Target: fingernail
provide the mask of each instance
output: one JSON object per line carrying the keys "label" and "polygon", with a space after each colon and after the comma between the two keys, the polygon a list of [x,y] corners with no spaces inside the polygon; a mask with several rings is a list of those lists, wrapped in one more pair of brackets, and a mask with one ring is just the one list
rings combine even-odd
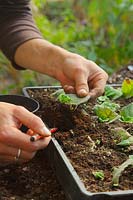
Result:
{"label": "fingernail", "polygon": [[52,135],[51,134],[50,130],[48,130],[48,129],[45,125],[42,130],[43,130],[43,135],[48,136]]}
{"label": "fingernail", "polygon": [[88,94],[87,90],[83,89],[80,89],[78,93],[80,97],[81,96],[82,97],[87,95]]}

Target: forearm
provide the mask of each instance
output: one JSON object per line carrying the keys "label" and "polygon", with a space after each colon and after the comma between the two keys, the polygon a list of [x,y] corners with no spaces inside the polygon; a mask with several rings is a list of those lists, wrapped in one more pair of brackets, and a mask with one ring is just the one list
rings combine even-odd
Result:
{"label": "forearm", "polygon": [[37,38],[42,38],[41,34],[36,26],[32,17],[32,15],[29,2],[31,0],[21,0],[17,1],[17,0],[4,1],[0,0],[0,48],[2,51],[6,56],[12,63],[14,67],[19,68],[23,68],[23,66],[17,66],[15,62],[14,61],[14,56],[17,48],[24,43],[30,40]]}
{"label": "forearm", "polygon": [[57,69],[57,67],[59,72],[59,68],[63,65],[64,61],[64,59],[71,53],[64,49],[49,42],[43,39],[32,39],[19,46],[15,54],[15,61],[17,65],[22,66],[27,69],[29,69],[45,74],[55,77],[55,76]]}

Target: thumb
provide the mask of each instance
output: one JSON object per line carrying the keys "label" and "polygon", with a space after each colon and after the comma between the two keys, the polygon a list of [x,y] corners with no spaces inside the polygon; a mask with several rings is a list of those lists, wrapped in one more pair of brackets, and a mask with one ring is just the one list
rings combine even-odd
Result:
{"label": "thumb", "polygon": [[42,118],[40,118],[34,114],[23,107],[21,106],[16,106],[15,113],[15,117],[23,124],[35,132],[44,136],[50,136],[51,134],[47,127],[46,126],[41,119]]}
{"label": "thumb", "polygon": [[76,86],[76,91],[78,96],[81,97],[87,96],[89,92],[89,88],[87,79],[86,75],[82,74],[81,73],[78,77],[77,75],[75,82],[76,80],[76,84],[75,88]]}

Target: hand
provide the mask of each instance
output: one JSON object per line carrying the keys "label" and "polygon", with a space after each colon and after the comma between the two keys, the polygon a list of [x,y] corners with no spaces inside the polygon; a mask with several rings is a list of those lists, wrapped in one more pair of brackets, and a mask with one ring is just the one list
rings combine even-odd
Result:
{"label": "hand", "polygon": [[[14,105],[8,103],[0,102],[0,165],[7,164],[9,164],[15,162],[18,155],[19,154],[20,154],[19,158],[17,162],[22,163],[28,161],[34,157],[37,151],[37,150],[42,149],[46,147],[50,141],[51,137],[51,133],[50,132],[46,127],[40,118],[35,115],[27,110],[23,107]],[[30,140],[30,136],[26,134],[25,134],[19,130],[21,124],[25,125],[32,130],[37,133],[44,136],[44,139],[39,140],[35,142],[31,142]]]}
{"label": "hand", "polygon": [[24,67],[24,68],[28,68],[53,77],[60,81],[62,85],[66,92],[73,93],[77,93],[79,97],[80,96],[82,97],[87,95],[91,95],[91,97],[95,97],[99,96],[104,92],[104,88],[106,84],[108,77],[107,73],[103,70],[95,63],[92,61],[88,60],[81,56],[77,54],[72,53],[58,46],[52,44],[44,40],[40,39],[34,39],[26,42],[18,47],[15,54],[15,60],[17,64]]}
{"label": "hand", "polygon": [[99,96],[104,92],[104,88],[106,84],[108,77],[107,73],[103,70],[95,63],[91,61],[86,59],[79,55],[71,53],[68,54],[67,53],[63,63],[62,64],[59,68],[59,69],[55,71],[55,78],[60,81],[65,91],[69,93],[76,93],[81,97],[85,96],[89,94],[91,97],[95,97]]}

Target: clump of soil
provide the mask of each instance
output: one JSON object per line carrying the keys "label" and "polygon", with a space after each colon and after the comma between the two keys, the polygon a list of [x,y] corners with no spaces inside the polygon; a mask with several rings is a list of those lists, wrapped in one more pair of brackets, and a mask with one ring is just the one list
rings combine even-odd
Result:
{"label": "clump of soil", "polygon": [[[128,190],[133,189],[133,168],[129,167],[123,173],[120,179],[120,184],[118,188],[112,187],[112,170],[114,166],[118,166],[128,159],[129,154],[133,154],[132,150],[128,150],[124,151],[123,149],[119,147],[115,144],[115,140],[111,132],[111,129],[117,127],[122,127],[129,130],[128,131],[130,134],[133,129],[133,124],[128,124],[117,121],[111,124],[103,123],[99,123],[96,117],[93,112],[93,108],[96,102],[94,101],[88,103],[85,109],[87,114],[84,113],[82,107],[78,107],[77,109],[71,110],[70,106],[62,104],[49,97],[53,90],[37,89],[29,90],[29,95],[39,101],[41,107],[37,114],[42,118],[49,127],[58,127],[59,131],[53,135],[60,144],[78,174],[85,185],[87,190],[91,192],[99,192],[117,190]],[[103,169],[105,177],[104,180],[96,180],[93,174],[94,171],[98,171]],[[127,100],[119,99],[117,103],[123,106],[133,101],[133,97]]]}
{"label": "clump of soil", "polygon": [[48,161],[45,154],[45,150],[38,152],[34,159],[31,161],[27,163],[20,165],[15,165],[3,167],[0,167],[0,199],[3,200],[56,200],[65,200],[65,196],[57,180],[55,175],[52,170]]}

